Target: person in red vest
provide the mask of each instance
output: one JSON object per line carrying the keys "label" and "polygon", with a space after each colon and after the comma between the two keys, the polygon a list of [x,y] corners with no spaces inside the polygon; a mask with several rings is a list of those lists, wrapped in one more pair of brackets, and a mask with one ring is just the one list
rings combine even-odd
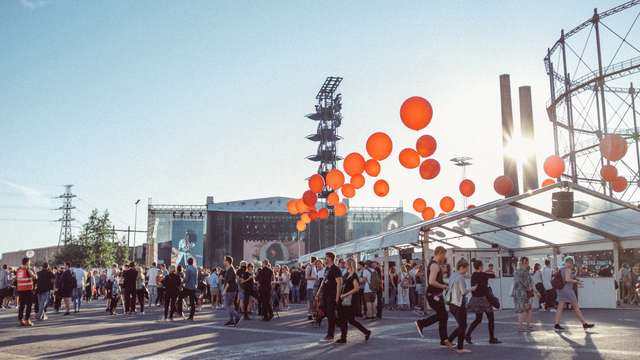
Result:
{"label": "person in red vest", "polygon": [[19,298],[19,305],[18,318],[21,326],[34,326],[30,320],[33,300],[34,281],[36,276],[30,267],[30,259],[26,257],[22,259],[22,266],[16,271],[17,289],[17,294]]}

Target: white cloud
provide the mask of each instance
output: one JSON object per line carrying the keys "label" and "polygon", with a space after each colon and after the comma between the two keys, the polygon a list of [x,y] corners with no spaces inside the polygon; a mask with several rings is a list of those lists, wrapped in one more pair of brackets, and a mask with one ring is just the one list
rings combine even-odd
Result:
{"label": "white cloud", "polygon": [[46,6],[49,2],[50,1],[42,0],[19,0],[19,3],[24,7],[33,10]]}
{"label": "white cloud", "polygon": [[32,205],[45,206],[50,206],[51,200],[49,196],[38,190],[30,187],[12,182],[4,179],[0,179],[0,184],[3,184],[23,195]]}

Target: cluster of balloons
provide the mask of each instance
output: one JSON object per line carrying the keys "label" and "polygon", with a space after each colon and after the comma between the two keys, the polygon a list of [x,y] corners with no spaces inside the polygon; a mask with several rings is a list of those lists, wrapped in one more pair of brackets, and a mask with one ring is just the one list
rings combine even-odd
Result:
{"label": "cluster of balloons", "polygon": [[[621,160],[626,155],[627,149],[627,142],[623,137],[617,134],[610,134],[603,137],[600,143],[600,151],[603,158],[615,162]],[[620,193],[625,191],[628,186],[628,182],[626,178],[618,175],[618,170],[614,165],[608,164],[601,167],[600,174],[603,180],[609,183],[612,191]]]}
{"label": "cluster of balloons", "polygon": [[345,178],[343,173],[337,169],[333,169],[326,174],[326,180],[321,174],[315,174],[308,178],[308,186],[309,190],[305,191],[300,199],[292,199],[287,204],[287,210],[290,215],[299,217],[296,224],[297,231],[301,232],[305,230],[307,225],[313,221],[318,220],[326,220],[329,216],[329,209],[325,207],[317,209],[318,194],[322,192],[325,187],[325,185],[333,190],[328,196],[327,201],[327,206],[333,206],[335,216],[343,216],[347,214],[348,210],[346,205],[340,202],[340,198],[336,191],[342,187],[342,192],[345,197],[351,197],[355,195],[355,186],[352,184],[344,184]]}

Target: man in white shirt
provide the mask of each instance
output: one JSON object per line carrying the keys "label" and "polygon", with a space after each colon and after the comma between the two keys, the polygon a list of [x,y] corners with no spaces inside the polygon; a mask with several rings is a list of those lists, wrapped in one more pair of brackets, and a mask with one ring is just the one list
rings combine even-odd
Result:
{"label": "man in white shirt", "polygon": [[157,283],[156,281],[159,269],[157,267],[157,263],[153,262],[151,267],[147,270],[148,281],[149,303],[149,307],[153,306],[156,302],[158,294],[157,287]]}
{"label": "man in white shirt", "polygon": [[317,271],[315,265],[316,258],[311,256],[311,261],[307,265],[305,269],[305,278],[307,283],[306,290],[306,296],[308,307],[308,320],[313,320],[313,311],[315,306],[314,301],[316,295],[314,290],[316,282],[318,278]]}
{"label": "man in white shirt", "polygon": [[372,266],[372,262],[368,260],[365,264],[365,268],[363,271],[362,276],[364,284],[364,297],[366,309],[365,319],[371,319],[375,318],[375,308],[376,294],[370,286],[372,278],[372,272],[375,271]]}
{"label": "man in white shirt", "polygon": [[86,276],[86,272],[79,266],[77,266],[72,269],[72,273],[74,276],[76,282],[76,286],[73,290],[72,295],[73,300],[74,312],[77,313],[80,311],[81,302],[82,300],[83,290],[85,286]]}
{"label": "man in white shirt", "polygon": [[546,259],[544,268],[542,270],[542,280],[543,286],[545,290],[544,297],[544,302],[545,310],[555,312],[555,307],[556,303],[555,301],[556,295],[551,282],[553,274],[553,270],[550,265],[550,260]]}

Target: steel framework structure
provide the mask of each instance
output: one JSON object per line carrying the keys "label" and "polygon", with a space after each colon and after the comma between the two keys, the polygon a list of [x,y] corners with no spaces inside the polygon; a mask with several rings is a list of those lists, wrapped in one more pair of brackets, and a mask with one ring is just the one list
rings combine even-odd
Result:
{"label": "steel framework structure", "polygon": [[[633,83],[640,84],[640,6],[640,0],[632,0],[601,13],[596,8],[591,18],[569,31],[562,30],[559,38],[547,52],[544,60],[550,86],[550,100],[546,109],[553,126],[555,153],[568,161],[568,166],[562,178],[616,198],[636,203],[640,198],[640,151],[638,125],[639,109],[637,105],[638,92]],[[628,142],[628,150],[624,158],[614,164],[618,170],[618,174],[626,178],[630,185],[621,193],[613,192],[611,186],[600,177],[600,167],[611,162],[603,158],[599,150],[600,139],[609,134],[619,134]]]}
{"label": "steel framework structure", "polygon": [[61,226],[59,236],[58,246],[63,245],[65,246],[72,242],[72,222],[76,220],[72,215],[72,210],[76,208],[72,203],[72,199],[76,197],[76,195],[72,193],[71,189],[74,185],[65,185],[65,192],[56,198],[62,199],[62,206],[56,209],[62,211],[62,216],[56,221],[61,223]]}

